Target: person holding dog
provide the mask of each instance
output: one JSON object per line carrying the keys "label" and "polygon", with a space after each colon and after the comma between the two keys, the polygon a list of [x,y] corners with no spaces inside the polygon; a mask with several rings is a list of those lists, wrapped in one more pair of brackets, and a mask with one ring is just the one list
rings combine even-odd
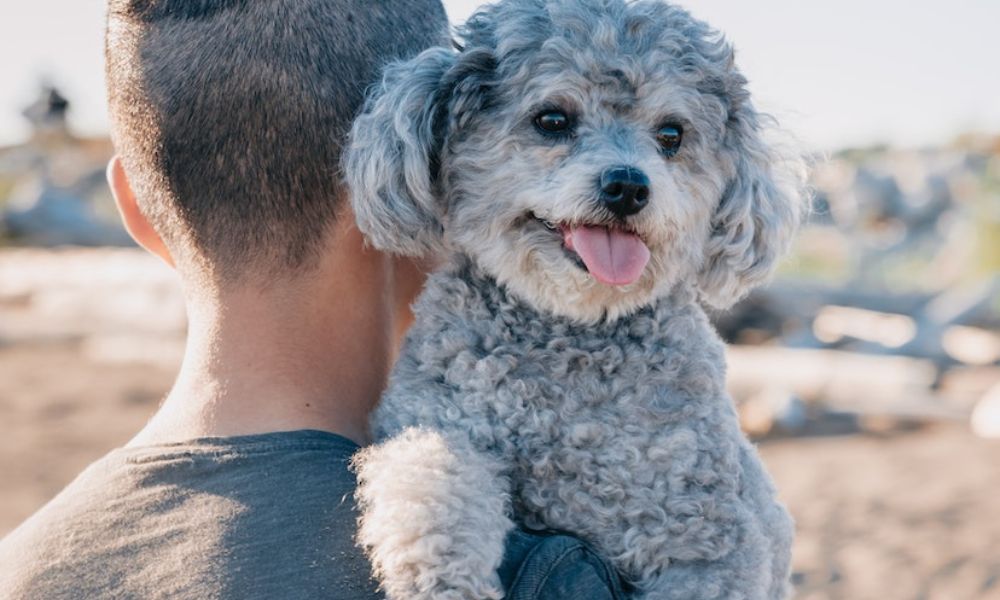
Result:
{"label": "person holding dog", "polygon": [[[348,466],[353,453],[368,441],[367,414],[377,402],[411,316],[408,307],[424,281],[421,265],[367,248],[355,225],[338,169],[344,136],[383,64],[447,40],[447,20],[440,0],[109,0],[106,38],[107,90],[116,155],[107,174],[126,228],[138,244],[177,269],[190,315],[187,348],[177,381],[149,423],[126,445],[94,463],[53,500],[0,542],[0,598],[380,598],[368,561],[355,544],[354,477]],[[516,532],[497,575],[515,598],[619,598],[623,594],[616,575],[580,541],[564,536]]]}

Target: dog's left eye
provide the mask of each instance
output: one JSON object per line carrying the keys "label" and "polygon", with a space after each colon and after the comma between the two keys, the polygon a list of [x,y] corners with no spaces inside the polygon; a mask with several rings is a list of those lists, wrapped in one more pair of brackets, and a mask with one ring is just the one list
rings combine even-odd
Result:
{"label": "dog's left eye", "polygon": [[535,117],[534,122],[535,126],[544,133],[550,133],[559,134],[568,132],[571,127],[571,119],[565,112],[558,110],[547,110],[540,113]]}
{"label": "dog's left eye", "polygon": [[674,156],[680,148],[683,136],[683,130],[679,125],[670,124],[662,126],[657,132],[656,138],[662,152],[668,157]]}

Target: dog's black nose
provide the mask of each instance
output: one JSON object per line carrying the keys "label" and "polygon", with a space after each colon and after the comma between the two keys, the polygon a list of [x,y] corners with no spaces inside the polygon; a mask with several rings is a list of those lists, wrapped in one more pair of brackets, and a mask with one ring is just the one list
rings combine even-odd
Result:
{"label": "dog's black nose", "polygon": [[638,213],[647,205],[649,197],[649,179],[641,170],[628,166],[619,166],[606,169],[601,175],[600,182],[600,200],[608,210],[617,216],[623,218]]}

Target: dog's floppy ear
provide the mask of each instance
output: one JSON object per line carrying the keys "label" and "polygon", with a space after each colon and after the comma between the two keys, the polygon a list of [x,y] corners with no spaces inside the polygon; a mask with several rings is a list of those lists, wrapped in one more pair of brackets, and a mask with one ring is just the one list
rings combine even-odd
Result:
{"label": "dog's floppy ear", "polygon": [[803,162],[797,153],[778,150],[764,139],[760,117],[753,108],[743,87],[745,80],[736,73],[737,91],[729,97],[730,112],[720,158],[730,177],[713,217],[704,266],[699,276],[702,299],[715,308],[727,308],[743,297],[755,286],[765,281],[788,247],[801,218],[805,187]]}
{"label": "dog's floppy ear", "polygon": [[386,67],[382,81],[371,96],[362,114],[355,120],[343,161],[343,171],[350,190],[352,205],[359,228],[376,248],[394,253],[418,256],[431,254],[438,249],[441,238],[443,202],[436,190],[436,170],[443,141],[447,107],[451,93],[443,79],[456,60],[456,52],[445,48],[432,48],[408,61],[395,63]]}

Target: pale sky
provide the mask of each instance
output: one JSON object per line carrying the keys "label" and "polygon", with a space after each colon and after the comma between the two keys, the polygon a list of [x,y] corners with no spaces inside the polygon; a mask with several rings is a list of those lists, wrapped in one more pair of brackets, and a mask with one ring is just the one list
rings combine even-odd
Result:
{"label": "pale sky", "polygon": [[[777,116],[785,126],[814,149],[826,150],[885,141],[900,146],[925,145],[948,141],[960,132],[1000,132],[1000,0],[752,0],[689,0],[679,3],[727,34],[738,50],[738,59],[761,108]],[[19,110],[33,98],[43,74],[60,87],[73,102],[72,119],[78,130],[90,134],[106,132],[102,74],[103,0],[0,0],[0,145],[19,141],[26,133]],[[479,3],[473,0],[444,0],[453,23],[463,21]]]}

